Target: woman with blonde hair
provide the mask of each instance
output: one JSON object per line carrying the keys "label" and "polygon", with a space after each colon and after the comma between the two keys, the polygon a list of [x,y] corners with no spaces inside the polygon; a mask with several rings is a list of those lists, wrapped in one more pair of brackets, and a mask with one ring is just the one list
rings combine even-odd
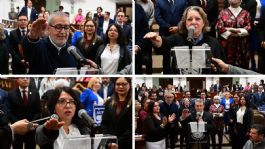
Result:
{"label": "woman with blonde hair", "polygon": [[93,106],[96,105],[103,105],[104,103],[104,99],[100,97],[98,93],[97,93],[100,88],[101,87],[99,78],[93,77],[89,80],[89,82],[87,86],[88,88],[84,90],[80,96],[80,100],[83,105],[89,116],[93,117]]}
{"label": "woman with blonde hair", "polygon": [[[154,32],[150,32],[145,35],[144,38],[150,39],[153,45],[157,48],[156,50],[165,52],[164,55],[163,59],[167,59],[167,63],[166,61],[163,65],[164,69],[163,70],[163,74],[181,73],[183,74],[188,73],[187,70],[183,69],[177,69],[176,66],[176,59],[173,55],[172,68],[164,68],[170,65],[171,57],[171,48],[175,46],[188,46],[192,44],[192,46],[200,46],[204,44],[207,44],[211,49],[211,50],[213,57],[226,61],[226,59],[225,54],[223,49],[216,39],[206,34],[210,31],[209,24],[206,14],[201,7],[195,6],[190,6],[184,11],[183,16],[179,25],[179,32],[176,34],[171,35],[167,37],[162,37],[158,35],[158,34]],[[194,32],[192,39],[188,38],[188,28],[193,28]],[[206,70],[201,69],[199,70],[195,70],[195,69],[191,71],[195,74],[196,73],[210,73]]]}

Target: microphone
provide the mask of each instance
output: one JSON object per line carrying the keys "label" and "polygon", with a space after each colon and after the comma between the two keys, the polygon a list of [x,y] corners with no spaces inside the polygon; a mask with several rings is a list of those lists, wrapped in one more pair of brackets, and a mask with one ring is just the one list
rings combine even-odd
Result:
{"label": "microphone", "polygon": [[83,58],[77,51],[75,46],[69,46],[67,49],[67,51],[68,53],[73,55],[77,61],[81,63],[81,64],[85,64],[86,63],[86,59]]}
{"label": "microphone", "polygon": [[36,123],[50,119],[53,119],[51,118],[56,119],[58,120],[59,118],[60,117],[56,114],[52,114],[52,115],[47,117],[35,120],[30,122],[31,123]]}
{"label": "microphone", "polygon": [[28,130],[34,130],[35,128],[34,129],[34,124],[32,123],[38,123],[42,121],[44,121],[50,119],[57,119],[58,121],[59,117],[57,114],[53,114],[53,115],[43,118],[39,119],[29,122],[27,126],[28,128]]}
{"label": "microphone", "polygon": [[192,45],[194,42],[194,37],[193,39],[195,28],[194,26],[191,26],[187,28],[188,32],[187,41],[189,41]]}
{"label": "microphone", "polygon": [[84,119],[88,122],[89,126],[93,126],[94,128],[95,124],[95,123],[93,119],[87,114],[86,110],[82,109],[81,108],[78,112],[78,117],[82,119]]}
{"label": "microphone", "polygon": [[198,121],[201,116],[201,112],[197,112],[196,114],[196,118]]}

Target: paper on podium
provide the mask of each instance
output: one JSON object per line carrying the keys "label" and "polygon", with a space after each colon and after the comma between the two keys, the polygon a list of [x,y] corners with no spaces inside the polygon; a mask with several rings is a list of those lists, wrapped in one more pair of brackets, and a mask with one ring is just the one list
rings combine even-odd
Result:
{"label": "paper on podium", "polygon": [[[82,74],[80,75],[91,74],[98,74],[99,72],[99,70],[91,67],[92,68],[82,67],[80,68],[82,69],[78,70],[75,68],[57,68],[55,71],[55,75],[73,75]],[[79,71],[79,73],[77,72]]]}
{"label": "paper on podium", "polygon": [[204,122],[198,122],[200,123],[194,122],[189,122],[190,127],[191,131],[191,133],[202,132],[206,132],[205,129],[205,125],[208,123]]}
{"label": "paper on podium", "polygon": [[91,149],[93,145],[93,149],[98,149],[105,148],[105,145],[109,142],[117,143],[118,145],[117,138],[118,137],[111,135],[99,134],[95,134],[95,137],[92,138],[88,135],[82,135],[67,137],[64,138],[63,143],[63,149]]}
{"label": "paper on podium", "polygon": [[206,60],[209,58],[206,53],[211,51],[209,47],[201,46],[193,46],[192,49],[192,61],[190,64],[190,51],[188,47],[186,46],[177,46],[170,49],[175,52],[175,54],[177,62],[177,68],[189,68],[191,67],[193,69],[203,68],[207,68]]}

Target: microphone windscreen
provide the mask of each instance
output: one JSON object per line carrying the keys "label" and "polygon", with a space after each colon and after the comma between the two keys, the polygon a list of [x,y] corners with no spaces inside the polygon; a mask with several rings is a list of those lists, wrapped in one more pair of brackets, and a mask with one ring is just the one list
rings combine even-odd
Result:
{"label": "microphone windscreen", "polygon": [[50,116],[50,118],[57,119],[58,121],[59,117],[57,114],[54,114]]}
{"label": "microphone windscreen", "polygon": [[78,117],[81,118],[83,117],[81,116],[85,113],[86,115],[86,110],[82,109],[81,108],[78,112]]}

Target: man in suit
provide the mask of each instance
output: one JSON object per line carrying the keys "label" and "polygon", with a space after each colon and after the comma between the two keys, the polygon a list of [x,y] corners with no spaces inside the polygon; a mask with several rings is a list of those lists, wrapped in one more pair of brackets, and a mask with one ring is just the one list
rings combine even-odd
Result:
{"label": "man in suit", "polygon": [[200,95],[200,99],[203,101],[204,105],[204,111],[209,112],[209,109],[211,105],[211,101],[210,100],[205,97],[207,97],[206,92],[204,92],[202,91]]}
{"label": "man in suit", "polygon": [[98,23],[98,27],[97,32],[99,36],[101,36],[102,39],[104,39],[106,32],[109,26],[115,23],[113,19],[110,18],[110,12],[106,11],[105,11],[104,15],[104,19],[99,20]]}
{"label": "man in suit", "polygon": [[36,9],[32,6],[32,1],[30,0],[27,1],[27,6],[24,6],[21,11],[20,14],[23,13],[21,14],[26,14],[28,18],[29,21],[35,21],[38,17],[38,13]]}
{"label": "man in suit", "polygon": [[119,11],[116,16],[116,23],[121,26],[123,34],[124,37],[127,45],[128,50],[131,51],[132,47],[132,29],[131,25],[127,25],[124,23],[125,13],[123,11]]}
{"label": "man in suit", "polygon": [[[77,61],[74,56],[67,52],[67,50],[71,45],[67,42],[69,35],[70,30],[70,26],[69,17],[63,12],[57,11],[50,16],[51,19],[49,19],[47,24],[45,19],[39,19],[34,22],[30,31],[26,38],[23,39],[22,42],[23,49],[25,49],[25,56],[29,63],[29,74],[53,74],[57,68],[62,68],[77,67],[78,65]],[[41,38],[42,34],[42,30],[46,29],[47,27],[49,32],[49,37]],[[85,63],[92,66],[92,67],[97,68],[96,64],[90,60],[86,60],[85,62],[83,61],[80,63]],[[80,53],[80,52],[77,48],[77,52]]]}
{"label": "man in suit", "polygon": [[221,91],[222,87],[222,86],[219,82],[219,80],[216,80],[216,84],[214,86],[214,92],[218,92]]}
{"label": "man in suit", "polygon": [[114,91],[114,84],[111,82],[109,77],[102,77],[101,80],[102,78],[102,82],[101,87],[98,92],[99,95],[105,100],[112,96],[112,95]]}
{"label": "man in suit", "polygon": [[26,14],[20,13],[18,17],[18,28],[10,32],[9,41],[10,52],[12,56],[12,61],[11,66],[13,75],[14,74],[24,74],[26,73],[26,69],[27,63],[24,57],[24,51],[21,45],[21,42],[24,36],[26,36],[27,32],[28,19]]}
{"label": "man in suit", "polygon": [[[178,25],[181,19],[183,13],[186,8],[187,4],[186,0],[157,0],[155,8],[155,19],[156,21],[159,26],[159,35],[164,36],[168,36],[177,32],[178,30]],[[154,51],[158,54],[163,54],[163,72],[165,74],[169,74],[171,73],[171,69],[170,67],[171,65],[169,60],[164,59],[165,58],[171,57],[171,51],[169,50],[162,51],[158,50]]]}
{"label": "man in suit", "polygon": [[256,109],[261,106],[265,104],[265,95],[263,91],[263,87],[264,86],[260,85],[258,87],[258,92],[256,93],[254,93],[253,98],[253,105],[255,109],[256,107]]}
{"label": "man in suit", "polygon": [[211,36],[216,38],[216,32],[215,27],[218,17],[219,13],[218,8],[218,4],[217,0],[188,0],[188,6],[197,6],[202,7],[206,14],[207,14],[207,18],[209,22],[209,27],[210,25],[211,29],[209,33]]}
{"label": "man in suit", "polygon": [[138,74],[142,74],[143,72],[142,65],[146,65],[146,73],[148,74],[152,74],[152,44],[150,41],[143,38],[145,34],[149,32],[148,19],[141,5],[137,3],[135,3],[135,44],[134,48],[135,56],[135,73]]}
{"label": "man in suit", "polygon": [[[18,121],[23,119],[27,119],[29,121],[35,120],[39,118],[40,118],[41,109],[40,104],[40,100],[39,93],[36,91],[28,87],[29,86],[30,78],[17,78],[17,80],[18,88],[15,89],[9,92],[8,93],[8,107],[10,112],[9,113],[9,119],[11,123],[12,124]],[[23,143],[25,143],[25,149],[35,149],[36,145],[35,141],[35,133],[34,131],[30,131],[24,135],[16,135],[15,133],[15,139],[13,143],[13,149],[22,149],[23,147]]]}
{"label": "man in suit", "polygon": [[185,122],[185,124],[188,124],[190,122],[198,122],[198,123],[202,122],[206,122],[205,127],[206,132],[204,132],[204,137],[199,142],[199,144],[195,143],[197,141],[192,138],[195,136],[191,136],[192,134],[189,129],[190,136],[189,134],[188,138],[188,143],[186,144],[186,148],[189,149],[193,148],[194,146],[199,145],[198,147],[205,149],[210,149],[210,132],[211,132],[213,128],[213,123],[212,125],[213,118],[212,114],[209,113],[203,110],[204,109],[204,105],[202,100],[201,99],[197,99],[195,102],[195,112],[190,114],[188,113],[182,113],[180,120]]}

